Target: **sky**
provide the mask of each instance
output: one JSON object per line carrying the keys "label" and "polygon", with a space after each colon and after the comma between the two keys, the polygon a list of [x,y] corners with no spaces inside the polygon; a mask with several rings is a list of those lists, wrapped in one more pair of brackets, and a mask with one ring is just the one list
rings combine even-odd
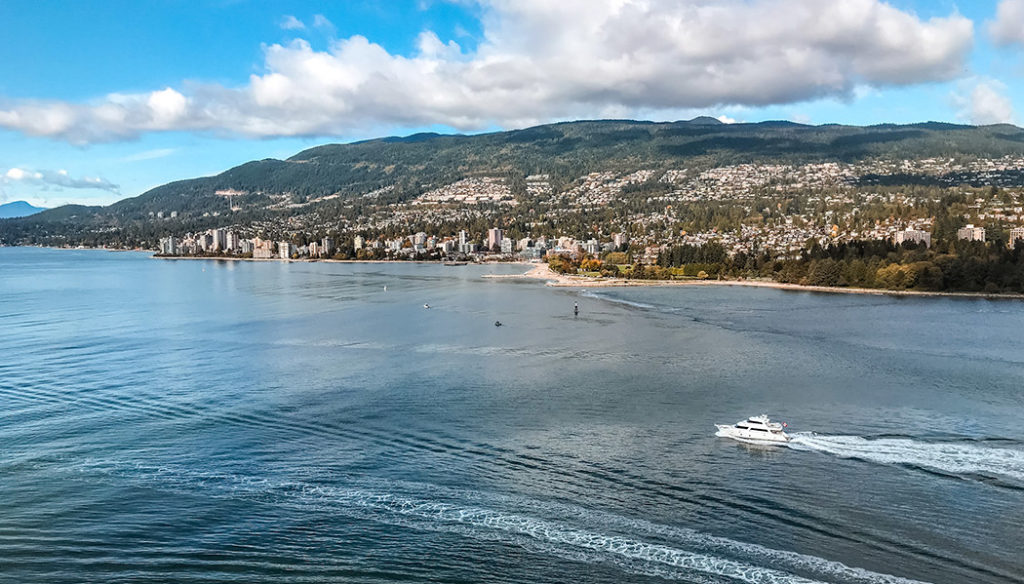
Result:
{"label": "sky", "polygon": [[69,203],[104,205],[174,180],[214,174],[253,159],[286,158],[315,145],[426,131],[477,133],[576,119],[625,118],[670,121],[709,115],[730,123],[772,120],[863,125],[933,121],[979,124],[1024,123],[1024,0],[640,0],[338,0],[333,2],[250,0],[92,0],[2,0],[0,8],[0,203],[22,199],[47,208]]}

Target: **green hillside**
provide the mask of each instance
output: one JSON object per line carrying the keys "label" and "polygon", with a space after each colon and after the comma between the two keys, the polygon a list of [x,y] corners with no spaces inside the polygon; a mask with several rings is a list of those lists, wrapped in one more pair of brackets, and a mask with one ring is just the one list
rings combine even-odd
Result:
{"label": "green hillside", "polygon": [[331,195],[338,195],[323,211],[330,214],[338,203],[386,187],[392,187],[376,203],[383,204],[410,199],[426,191],[470,176],[506,176],[514,194],[521,194],[526,175],[547,174],[556,193],[589,172],[679,168],[700,169],[739,163],[798,163],[889,158],[895,159],[995,157],[1024,152],[1024,130],[1008,125],[977,127],[938,123],[860,127],[832,125],[812,126],[783,122],[726,125],[709,117],[671,123],[608,120],[559,123],[518,130],[469,136],[426,134],[313,147],[286,160],[269,159],[247,163],[214,176],[173,182],[103,208],[61,206],[23,219],[0,221],[0,242],[11,243],[23,240],[26,234],[74,234],[84,229],[145,231],[152,214],[177,212],[176,227],[203,228],[218,225],[230,211],[227,198],[215,193],[226,190],[246,193],[235,198],[236,210],[231,216],[233,223],[250,222],[295,212],[279,202],[283,196],[297,204]]}

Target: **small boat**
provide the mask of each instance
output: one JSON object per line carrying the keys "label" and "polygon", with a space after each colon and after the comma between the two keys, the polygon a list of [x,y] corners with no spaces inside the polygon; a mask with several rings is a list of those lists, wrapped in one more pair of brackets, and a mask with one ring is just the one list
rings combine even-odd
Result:
{"label": "small boat", "polygon": [[741,442],[761,444],[787,444],[791,438],[784,430],[789,425],[785,423],[772,422],[766,414],[759,416],[752,416],[733,425],[715,425],[717,429],[716,436],[730,438]]}
{"label": "small boat", "polygon": [[462,261],[452,261],[448,262],[444,262],[443,265],[446,266],[463,266],[468,264],[468,262]]}
{"label": "small boat", "polygon": [[423,306],[424,309],[429,309],[430,307],[430,305],[425,303]]}
{"label": "small boat", "polygon": [[495,326],[498,327],[503,326],[503,324],[499,321],[495,321]]}

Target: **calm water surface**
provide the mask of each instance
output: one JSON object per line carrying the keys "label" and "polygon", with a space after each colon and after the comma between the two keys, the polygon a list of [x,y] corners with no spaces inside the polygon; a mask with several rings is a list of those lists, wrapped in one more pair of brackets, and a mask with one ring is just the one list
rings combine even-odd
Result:
{"label": "calm water surface", "polygon": [[[485,582],[904,583],[1024,583],[1024,302],[827,295],[738,288],[551,289],[533,281],[485,280],[482,274],[522,272],[522,267],[163,261],[132,253],[0,248],[0,580],[14,582]],[[713,425],[766,411],[799,435],[791,447],[756,449],[714,437]]]}

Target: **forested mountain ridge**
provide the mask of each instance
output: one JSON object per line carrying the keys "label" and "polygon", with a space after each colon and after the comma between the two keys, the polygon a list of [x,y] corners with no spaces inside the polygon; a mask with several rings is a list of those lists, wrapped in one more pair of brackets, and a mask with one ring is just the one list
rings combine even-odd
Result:
{"label": "forested mountain ridge", "polygon": [[[835,125],[810,126],[787,122],[724,124],[710,117],[667,123],[620,120],[566,122],[516,130],[468,136],[423,134],[313,147],[285,160],[268,159],[246,163],[215,176],[176,181],[105,207],[68,206],[46,211],[28,218],[0,222],[0,243],[42,241],[55,236],[88,244],[85,233],[127,233],[124,244],[179,229],[202,229],[220,225],[249,225],[312,212],[325,222],[341,213],[343,204],[354,214],[369,202],[378,206],[409,201],[431,190],[471,177],[501,177],[515,197],[524,197],[526,176],[546,175],[553,195],[569,188],[589,173],[680,169],[699,170],[738,164],[801,164],[874,160],[912,160],[938,157],[953,159],[995,158],[1024,153],[1024,130],[1009,124],[979,127],[930,122],[918,124],[859,127]],[[159,214],[164,221],[151,225]]]}

